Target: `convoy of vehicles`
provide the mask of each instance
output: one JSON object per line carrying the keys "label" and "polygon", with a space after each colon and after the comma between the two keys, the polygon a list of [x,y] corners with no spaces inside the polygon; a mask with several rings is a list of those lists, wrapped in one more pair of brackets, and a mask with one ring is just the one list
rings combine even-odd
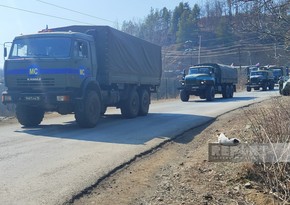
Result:
{"label": "convoy of vehicles", "polygon": [[[151,97],[151,93],[156,92],[161,82],[162,65],[161,58],[161,48],[153,44],[107,26],[70,26],[53,29],[36,34],[17,36],[13,41],[9,55],[5,47],[3,55],[8,56],[4,64],[4,79],[7,90],[2,93],[2,103],[7,104],[16,104],[16,116],[21,125],[30,127],[40,125],[46,111],[55,111],[61,114],[74,114],[77,123],[82,127],[90,128],[96,126],[101,115],[106,112],[107,107],[121,108],[121,114],[126,118],[133,118],[139,116],[144,116],[148,114]],[[222,94],[222,98],[232,98],[234,94],[238,80],[237,68],[230,66],[214,63],[204,63],[189,67],[187,75],[184,70],[180,88],[180,99],[184,102],[188,101],[192,94],[208,101],[214,100],[216,94]],[[290,95],[290,85],[288,75],[288,70],[283,67],[273,66],[262,67],[252,66],[247,69],[248,81],[246,85],[247,91],[263,89],[261,90],[273,90],[275,83],[279,83],[279,90],[282,95]]]}
{"label": "convoy of vehicles", "polygon": [[206,99],[207,101],[211,101],[215,99],[215,94],[222,94],[223,98],[232,98],[234,93],[236,90],[236,86],[238,79],[237,69],[233,67],[220,64],[211,63],[207,63],[203,64],[200,64],[190,67],[187,76],[184,70],[183,78],[181,82],[180,91],[180,98],[183,102],[187,102],[191,95],[199,96],[202,99]]}
{"label": "convoy of vehicles", "polygon": [[80,126],[88,128],[95,127],[101,115],[105,113],[107,107],[112,106],[121,109],[122,116],[129,118],[147,115],[149,109],[151,93],[156,91],[160,83],[162,70],[161,47],[117,30],[107,26],[70,26],[50,30],[50,32],[44,32],[36,34],[19,36],[14,39],[9,55],[5,62],[4,68],[5,84],[8,89],[2,96],[3,104],[16,103],[16,115],[19,122],[25,126],[35,126],[41,123],[46,111],[55,111],[61,114],[67,114],[74,113],[76,121]]}
{"label": "convoy of vehicles", "polygon": [[267,89],[272,90],[274,89],[276,83],[277,84],[281,84],[278,82],[282,82],[279,80],[283,79],[289,75],[288,70],[287,68],[282,66],[268,65],[269,66],[264,66],[248,69],[247,75],[248,74],[247,90],[249,93],[253,87],[255,91],[256,90],[260,90],[261,87],[263,91],[266,91]]}

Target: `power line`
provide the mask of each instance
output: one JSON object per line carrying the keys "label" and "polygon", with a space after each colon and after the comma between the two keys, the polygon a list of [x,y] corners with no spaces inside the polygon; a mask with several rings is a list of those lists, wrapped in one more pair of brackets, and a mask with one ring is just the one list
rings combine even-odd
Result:
{"label": "power line", "polygon": [[83,24],[92,25],[92,24],[85,22],[80,21],[66,18],[52,15],[48,14],[46,14],[38,12],[27,10],[19,8],[9,6],[0,4],[0,7],[2,7],[16,10],[25,12],[34,14],[39,15],[45,16],[48,17],[60,19],[69,21]]}
{"label": "power line", "polygon": [[[240,47],[227,47],[227,49],[206,49],[201,51],[201,57],[215,57],[229,55],[236,55],[238,52],[238,48]],[[273,51],[272,44],[265,44],[267,45],[263,45],[252,47],[243,48],[240,52],[242,53],[246,53],[250,52],[253,53],[260,52]],[[166,57],[185,57],[189,55],[181,51],[169,51],[168,53],[167,51]],[[195,52],[190,55],[197,55],[197,51],[195,51]]]}
{"label": "power line", "polygon": [[41,3],[56,7],[62,9],[72,12],[86,16],[97,19],[109,22],[114,23],[113,21],[106,19],[98,17],[88,14],[84,13],[74,10],[67,8],[54,4],[50,3],[40,0],[35,0]]}

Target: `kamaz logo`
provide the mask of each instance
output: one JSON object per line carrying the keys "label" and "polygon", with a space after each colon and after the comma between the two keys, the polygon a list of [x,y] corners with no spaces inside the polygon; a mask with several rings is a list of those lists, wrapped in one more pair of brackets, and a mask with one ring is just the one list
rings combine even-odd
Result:
{"label": "kamaz logo", "polygon": [[38,69],[36,68],[30,68],[29,71],[29,75],[38,75],[39,73],[38,74]]}

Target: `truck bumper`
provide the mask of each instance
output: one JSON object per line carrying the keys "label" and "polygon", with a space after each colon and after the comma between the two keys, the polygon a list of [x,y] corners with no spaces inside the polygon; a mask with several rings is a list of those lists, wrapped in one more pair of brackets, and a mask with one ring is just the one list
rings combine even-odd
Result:
{"label": "truck bumper", "polygon": [[247,84],[247,87],[254,88],[258,88],[262,87],[262,84]]}
{"label": "truck bumper", "polygon": [[6,91],[2,93],[2,103],[4,104],[8,104],[12,103],[16,104],[20,103],[21,104],[25,104],[35,106],[48,107],[52,106],[56,106],[60,104],[65,104],[72,103],[73,98],[73,93],[71,92],[59,92],[55,93],[51,92],[47,93],[34,93],[22,92]]}
{"label": "truck bumper", "polygon": [[181,90],[186,90],[187,93],[191,95],[194,95],[199,96],[203,94],[204,92],[205,94],[206,86],[204,85],[188,85],[178,88]]}

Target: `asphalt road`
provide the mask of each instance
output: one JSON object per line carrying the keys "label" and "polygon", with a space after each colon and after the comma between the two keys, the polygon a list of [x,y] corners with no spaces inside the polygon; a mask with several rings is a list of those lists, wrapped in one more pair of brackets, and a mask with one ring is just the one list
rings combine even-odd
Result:
{"label": "asphalt road", "polygon": [[63,204],[86,188],[96,183],[98,179],[105,175],[115,168],[129,161],[139,154],[146,151],[175,136],[182,133],[186,130],[204,123],[230,110],[266,99],[279,94],[277,90],[264,92],[260,91],[237,93],[233,99],[225,99],[219,98],[212,102],[196,99],[191,99],[186,103],[179,100],[158,101],[151,104],[149,116],[132,119],[122,119],[119,109],[109,109],[96,128],[90,129],[80,129],[74,121],[73,115],[69,115],[52,118],[46,118],[38,128],[23,128],[18,124],[4,125],[0,127],[0,204],[27,204],[31,205],[50,204]]}

